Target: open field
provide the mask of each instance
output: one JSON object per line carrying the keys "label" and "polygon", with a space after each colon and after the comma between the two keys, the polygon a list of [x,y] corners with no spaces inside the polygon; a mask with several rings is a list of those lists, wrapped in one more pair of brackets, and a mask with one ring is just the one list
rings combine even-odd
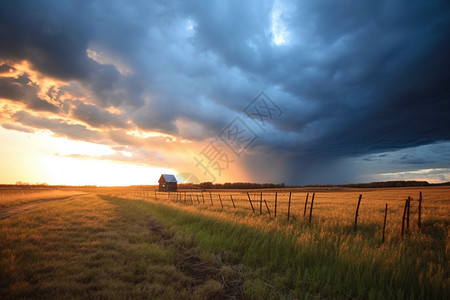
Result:
{"label": "open field", "polygon": [[[156,187],[151,188],[117,189],[103,189],[102,193],[111,195],[132,197],[136,199],[154,200],[171,205],[180,206],[190,211],[199,211],[205,214],[211,214],[218,217],[242,223],[261,223],[261,228],[277,227],[281,225],[295,230],[296,225],[301,225],[309,222],[310,216],[312,224],[319,225],[324,230],[353,229],[357,204],[360,195],[362,195],[358,216],[358,228],[373,231],[369,234],[374,234],[381,239],[386,203],[388,207],[386,226],[386,238],[397,240],[401,232],[402,218],[406,199],[411,196],[410,221],[410,233],[418,231],[418,201],[422,192],[421,223],[426,224],[435,222],[448,225],[450,221],[450,187],[420,187],[398,188],[365,189],[351,188],[313,188],[246,190],[182,190],[177,193],[162,193],[154,191]],[[311,211],[311,202],[314,194],[313,208]],[[308,196],[308,200],[305,211],[305,201]],[[289,196],[291,192],[291,202],[289,206]],[[277,202],[275,212],[275,197]],[[289,223],[287,219],[289,209]]]}
{"label": "open field", "polygon": [[40,201],[50,199],[59,199],[59,198],[83,194],[85,192],[77,190],[71,189],[59,189],[51,187],[21,186],[0,186],[0,208],[1,208],[28,203],[36,201]]}
{"label": "open field", "polygon": [[[154,188],[96,188],[84,190],[87,194],[62,202],[55,201],[45,206],[0,221],[0,292],[8,298],[94,298],[229,299],[352,299],[448,299],[450,286],[449,269],[450,189],[441,187],[378,189],[315,189],[277,190],[277,217],[275,218],[275,192],[268,190],[263,191],[262,204],[260,208],[261,190],[248,191],[255,213],[251,208],[247,193],[239,190],[207,191],[185,191],[170,194],[155,192]],[[413,197],[409,232],[400,237],[404,200],[409,196]],[[418,231],[417,200],[421,190],[423,199],[422,226]],[[385,242],[381,243],[385,203],[388,207]],[[360,193],[362,197],[356,233],[354,229],[355,210]],[[309,219],[311,198],[314,192],[315,196],[310,224]],[[307,212],[303,218],[306,197],[309,192]],[[289,191],[291,195],[290,217],[288,222]]]}

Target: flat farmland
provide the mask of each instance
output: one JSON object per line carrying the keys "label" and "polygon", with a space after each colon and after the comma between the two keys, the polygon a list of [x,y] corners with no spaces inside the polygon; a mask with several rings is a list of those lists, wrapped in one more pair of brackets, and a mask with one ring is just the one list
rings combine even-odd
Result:
{"label": "flat farmland", "polygon": [[57,199],[77,195],[84,193],[83,191],[67,188],[57,188],[46,186],[0,186],[0,209],[3,208],[13,206],[20,205],[37,201],[52,199]]}
{"label": "flat farmland", "polygon": [[[159,193],[154,187],[75,189],[77,193],[85,193],[62,201],[54,201],[43,206],[0,220],[0,290],[6,299],[25,298],[71,298],[248,299],[446,299],[449,295],[449,269],[450,189],[445,187],[368,189],[308,188],[269,190],[181,190],[177,193]],[[405,201],[410,196],[409,230],[401,231]],[[382,236],[386,203],[388,207],[384,242]],[[419,231],[418,206],[422,193],[421,226]],[[355,230],[355,213],[360,194],[362,196]],[[315,200],[311,211],[312,196]]]}
{"label": "flat farmland", "polygon": [[[367,228],[380,229],[378,233],[381,237],[386,205],[389,204],[386,219],[386,236],[399,236],[401,232],[401,227],[406,198],[411,197],[410,212],[410,232],[418,231],[419,200],[422,196],[421,211],[421,221],[424,225],[431,223],[448,224],[450,213],[450,187],[411,187],[409,188],[386,188],[372,189],[350,188],[313,188],[244,190],[181,190],[176,193],[161,193],[154,190],[138,189],[125,191],[119,190],[112,194],[129,195],[137,198],[153,200],[167,204],[171,203],[189,210],[196,210],[241,222],[262,223],[263,228],[272,223],[277,226],[281,224],[300,225],[308,222],[311,216],[311,224],[334,230],[338,228],[354,228],[355,214],[360,194],[361,199],[357,223],[359,229]],[[311,205],[314,194],[314,200],[312,210]]]}

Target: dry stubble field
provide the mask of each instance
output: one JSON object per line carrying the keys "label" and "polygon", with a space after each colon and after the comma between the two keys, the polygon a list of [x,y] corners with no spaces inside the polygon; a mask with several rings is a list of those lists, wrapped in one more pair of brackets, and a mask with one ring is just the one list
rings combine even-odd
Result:
{"label": "dry stubble field", "polygon": [[[427,188],[357,189],[313,189],[277,190],[277,215],[275,219],[275,191],[264,190],[262,206],[260,208],[261,190],[248,191],[255,210],[253,214],[246,191],[204,191],[182,191],[177,194],[155,193],[154,188],[98,188],[82,191],[87,193],[64,201],[55,201],[46,205],[0,221],[0,291],[7,298],[111,298],[260,299],[330,298],[347,299],[445,299],[449,294],[449,236],[450,188]],[[409,196],[418,199],[420,190],[423,196],[422,231],[417,230],[417,202],[412,202],[409,234],[400,238],[404,199]],[[381,243],[385,203],[389,205],[385,243]],[[358,230],[354,232],[354,215],[359,194],[363,194],[358,219]],[[39,200],[39,196],[18,200],[21,204]],[[315,193],[311,224],[309,218],[312,193]],[[294,192],[291,196],[290,217],[287,221],[289,192]],[[309,192],[307,214],[303,218],[305,199]],[[9,198],[7,206],[14,206],[13,201]],[[230,194],[233,198],[236,208],[232,204]]]}

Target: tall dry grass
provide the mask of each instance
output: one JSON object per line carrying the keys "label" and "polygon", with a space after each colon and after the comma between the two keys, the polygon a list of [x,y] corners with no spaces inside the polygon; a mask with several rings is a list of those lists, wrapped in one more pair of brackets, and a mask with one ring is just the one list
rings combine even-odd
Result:
{"label": "tall dry grass", "polygon": [[[181,271],[175,264],[177,248],[197,252],[209,265],[222,264],[221,275],[233,274],[229,282],[234,282],[239,277],[241,296],[246,299],[317,299],[321,298],[344,299],[446,299],[450,296],[449,263],[450,252],[449,233],[449,189],[441,188],[306,190],[297,190],[291,196],[291,209],[289,222],[287,216],[289,190],[278,192],[277,218],[274,217],[274,193],[268,192],[263,194],[271,212],[269,216],[264,202],[260,213],[259,207],[260,191],[249,191],[256,213],[252,213],[246,191],[222,191],[220,200],[217,191],[211,191],[212,205],[209,192],[203,193],[205,204],[199,191],[177,194],[156,193],[153,189],[123,188],[95,189],[96,193],[121,196],[84,196],[68,202],[51,204],[45,208],[0,221],[0,273],[2,294],[9,298],[123,298],[140,297],[168,299],[178,297],[195,299],[212,295],[222,295],[227,285],[216,280],[208,280],[197,286],[194,279]],[[418,231],[416,206],[411,207],[410,234],[400,237],[404,200],[408,196],[418,199],[420,190],[423,197],[423,211],[422,230]],[[173,238],[169,241],[161,241],[162,235],[151,229],[151,221],[158,218]],[[312,220],[303,217],[304,201],[308,192],[310,201],[313,191],[315,196]],[[385,202],[389,205],[386,239],[382,245],[381,238]],[[357,232],[354,231],[354,216],[359,195],[363,195],[360,207]],[[234,199],[236,208],[231,204],[230,194]]]}
{"label": "tall dry grass", "polygon": [[58,198],[65,197],[82,194],[82,192],[75,190],[62,189],[50,188],[44,188],[40,189],[36,188],[22,188],[16,188],[0,189],[0,208],[3,208],[11,206],[24,204],[37,201],[43,200],[54,199]]}
{"label": "tall dry grass", "polygon": [[[277,218],[274,217],[274,193],[263,193],[263,199],[269,204],[270,216],[263,201],[260,215],[260,191],[249,191],[255,211],[253,214],[246,192],[234,191],[220,191],[220,200],[216,191],[201,193],[197,191],[177,194],[157,193],[157,197],[141,197],[192,214],[199,214],[211,218],[204,222],[196,220],[192,226],[188,217],[179,216],[183,221],[172,221],[197,236],[202,243],[218,252],[221,247],[240,253],[246,263],[260,269],[263,277],[270,282],[274,272],[280,272],[280,281],[294,289],[296,282],[307,283],[309,291],[320,289],[319,284],[329,286],[330,294],[335,289],[348,292],[350,296],[359,298],[426,299],[445,299],[449,294],[450,283],[449,274],[450,245],[449,241],[450,189],[443,187],[424,188],[358,189],[323,190],[315,194],[311,224],[309,218],[311,198],[314,190],[296,192],[291,195],[290,220],[287,219],[289,191],[278,192]],[[224,231],[213,220],[219,220],[247,226],[256,230],[243,239],[244,234]],[[408,196],[413,198],[411,209],[409,232],[402,237],[401,230],[404,202]],[[382,244],[382,230],[386,202],[388,206],[386,237]],[[422,229],[418,229],[418,201],[422,191]],[[356,206],[360,193],[362,197],[356,233],[354,227]],[[308,192],[309,198],[306,217],[303,217],[305,200]],[[285,283],[287,274],[296,280]],[[264,286],[261,282],[256,282],[254,288]],[[236,208],[231,204],[230,194],[234,200]],[[160,215],[164,220],[167,216]]]}
{"label": "tall dry grass", "polygon": [[85,195],[69,201],[52,203],[42,208],[6,219],[0,221],[0,299],[211,299],[224,293],[224,285],[216,280],[200,280],[177,265],[185,255],[184,250],[192,257],[195,252],[190,248],[189,239],[185,239],[183,234],[172,232],[164,232],[165,228],[155,225],[150,212],[135,206],[136,201],[107,199],[92,195]]}

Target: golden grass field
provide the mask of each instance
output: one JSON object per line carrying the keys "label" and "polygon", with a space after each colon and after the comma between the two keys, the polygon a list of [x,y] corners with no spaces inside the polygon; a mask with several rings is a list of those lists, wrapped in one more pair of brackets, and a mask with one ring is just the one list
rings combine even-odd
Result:
{"label": "golden grass field", "polygon": [[[450,187],[436,187],[366,189],[334,188],[306,188],[277,190],[277,218],[274,217],[275,190],[220,190],[202,191],[183,190],[178,193],[159,193],[152,187],[83,188],[41,191],[36,193],[17,191],[1,198],[0,211],[26,204],[59,197],[66,200],[49,202],[40,207],[0,220],[0,290],[6,299],[29,298],[47,299],[64,298],[85,298],[237,299],[447,299],[450,286],[449,271]],[[404,202],[409,195],[412,199],[409,235],[400,236]],[[417,198],[422,191],[422,230],[418,230]],[[388,209],[385,243],[380,243],[386,202]],[[357,201],[361,193],[362,199],[359,211],[358,228],[354,232],[354,220]],[[312,193],[315,193],[311,224],[309,218]],[[304,206],[307,193],[310,197],[305,218]],[[270,211],[269,215],[264,201],[260,210],[261,191]],[[291,202],[289,223],[287,217],[290,191]],[[247,192],[251,198],[256,213],[252,212]],[[232,195],[236,208],[231,203]]]}
{"label": "golden grass field", "polygon": [[43,188],[29,188],[19,187],[17,188],[0,188],[0,208],[28,203],[41,200],[62,198],[68,196],[78,195],[83,192],[74,190],[62,189],[57,189],[49,187]]}
{"label": "golden grass field", "polygon": [[[411,206],[411,231],[415,231],[417,227],[418,209],[418,199],[422,191],[422,222],[435,221],[446,223],[450,222],[450,187],[410,187],[408,188],[387,188],[371,189],[349,188],[311,188],[277,189],[277,218],[278,222],[274,222],[275,191],[269,190],[210,190],[202,192],[197,190],[181,190],[177,193],[162,193],[150,188],[104,189],[101,193],[113,195],[125,195],[138,199],[154,200],[178,206],[182,205],[186,209],[211,214],[239,222],[247,222],[242,216],[251,215],[252,217],[250,223],[262,223],[261,227],[266,229],[268,224],[286,224],[289,202],[289,193],[291,193],[290,219],[292,223],[309,221],[310,207],[313,193],[315,193],[312,215],[312,222],[328,228],[353,226],[359,195],[363,195],[358,215],[358,227],[382,226],[384,220],[385,204],[388,204],[386,231],[391,235],[396,236],[401,230],[401,225],[405,200],[408,196],[412,197]],[[252,215],[259,216],[261,193],[269,208],[270,216],[268,214],[266,205],[263,201],[261,209],[263,217],[254,219]],[[255,212],[253,214],[247,193],[250,195]],[[308,194],[309,194],[305,218],[305,201]],[[234,208],[230,196],[232,197],[236,208]]]}

